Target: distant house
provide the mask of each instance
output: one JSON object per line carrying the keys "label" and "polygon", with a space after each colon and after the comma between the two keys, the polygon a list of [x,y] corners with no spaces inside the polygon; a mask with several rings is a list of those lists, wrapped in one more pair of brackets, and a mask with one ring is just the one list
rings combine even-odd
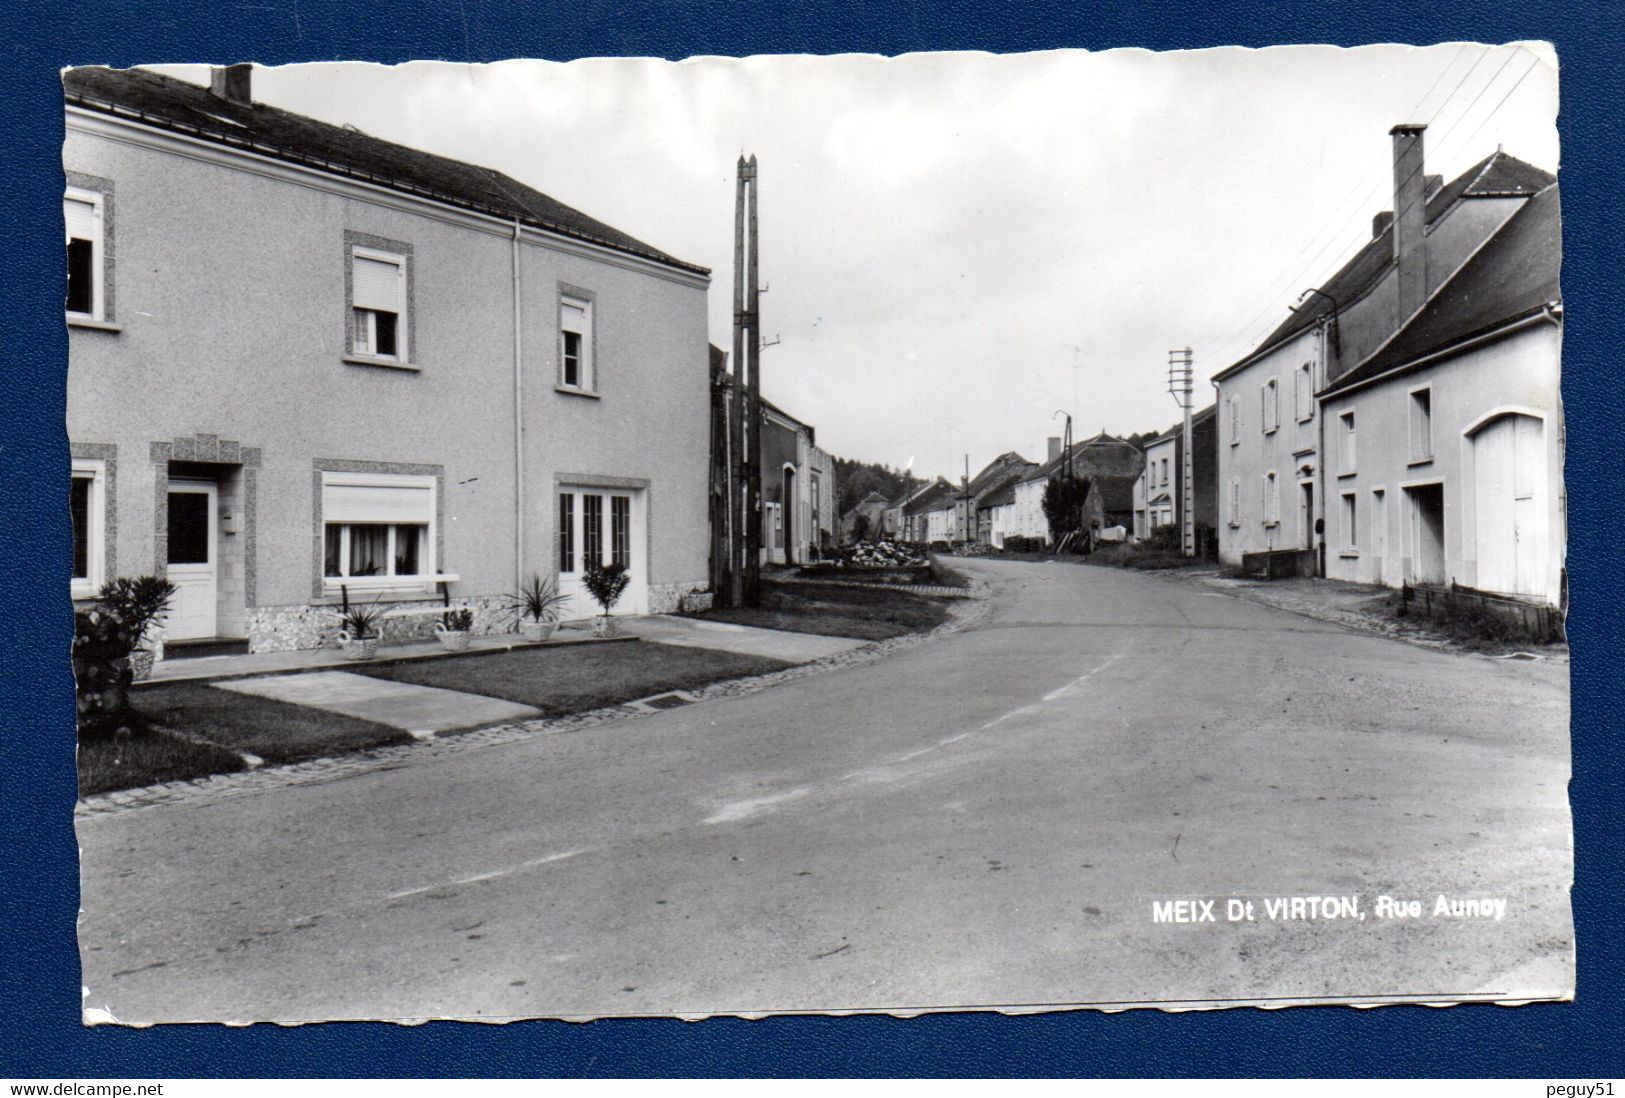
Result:
{"label": "distant house", "polygon": [[761,461],[762,504],[762,555],[765,563],[802,563],[816,558],[834,547],[836,536],[834,460],[816,445],[814,428],[763,398],[762,405],[763,421]]}
{"label": "distant house", "polygon": [[1463,586],[1560,606],[1564,598],[1565,506],[1562,412],[1559,381],[1562,310],[1559,283],[1561,228],[1558,186],[1553,183],[1521,206],[1394,336],[1319,394],[1327,430],[1328,500],[1326,573],[1329,577],[1383,585],[1457,583]]}
{"label": "distant house", "polygon": [[954,487],[944,479],[938,478],[912,497],[903,507],[902,539],[907,541],[926,542],[945,539],[952,521],[955,493]]}
{"label": "distant house", "polygon": [[1007,535],[1013,532],[1014,509],[1016,488],[1021,478],[1017,476],[1006,481],[1004,485],[984,499],[979,510],[980,519],[985,523],[985,532],[980,539],[997,548],[1004,549]]}
{"label": "distant house", "polygon": [[907,507],[917,499],[935,487],[934,482],[926,482],[905,490],[889,503],[881,514],[881,533],[883,537],[894,539],[905,539],[907,527]]}
{"label": "distant house", "polygon": [[871,491],[840,518],[840,541],[845,544],[864,538],[879,536],[882,529],[882,517],[888,506],[886,498],[877,491]]}
{"label": "distant house", "polygon": [[[1335,387],[1348,373],[1390,344],[1469,259],[1537,194],[1556,182],[1550,174],[1502,152],[1493,153],[1447,184],[1423,172],[1423,125],[1399,125],[1392,129],[1393,209],[1375,215],[1370,240],[1324,284],[1310,293],[1252,352],[1214,376],[1218,400],[1218,467],[1220,552],[1224,561],[1239,563],[1244,553],[1285,549],[1310,550],[1324,556],[1345,504],[1339,453],[1345,431],[1352,446],[1353,425],[1324,419],[1317,393]],[[1517,403],[1515,386],[1503,394],[1507,403]]]}
{"label": "distant house", "polygon": [[[1184,430],[1181,421],[1145,445],[1145,468],[1135,487],[1133,536],[1137,539],[1148,537],[1158,526],[1179,525],[1183,522],[1183,486]],[[1194,522],[1199,529],[1213,530],[1217,517],[1217,476],[1216,405],[1210,405],[1192,415]]]}
{"label": "distant house", "polygon": [[[1051,540],[1049,525],[1042,504],[1045,487],[1052,477],[1070,470],[1072,475],[1088,480],[1098,477],[1121,478],[1126,485],[1120,498],[1116,487],[1107,490],[1112,502],[1123,504],[1112,513],[1120,514],[1125,527],[1133,523],[1133,483],[1142,472],[1144,456],[1132,443],[1103,433],[1073,445],[1069,451],[1062,452],[1058,442],[1053,445],[1051,458],[1017,483],[1006,533],[1036,538],[1047,543]],[[1100,517],[1104,520],[1104,506]]]}
{"label": "distant house", "polygon": [[1036,469],[1037,465],[1012,451],[996,457],[962,488],[956,497],[953,528],[950,540],[986,542],[990,522],[984,520],[980,512],[986,498],[1003,488],[1008,483]]}

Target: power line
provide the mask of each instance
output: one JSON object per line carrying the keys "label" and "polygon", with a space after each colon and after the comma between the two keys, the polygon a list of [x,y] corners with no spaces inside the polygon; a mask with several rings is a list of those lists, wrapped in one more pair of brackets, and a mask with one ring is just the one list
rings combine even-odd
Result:
{"label": "power line", "polygon": [[[1496,71],[1479,89],[1465,108],[1445,130],[1441,137],[1436,156],[1441,159],[1447,158],[1444,152],[1445,144],[1456,129],[1470,114],[1517,54],[1517,50],[1512,50]],[[1337,229],[1300,273],[1300,278],[1310,270],[1330,245],[1335,242],[1354,215],[1381,192],[1380,184],[1367,193],[1361,204],[1347,215]],[[1479,124],[1461,143],[1461,147],[1465,147],[1483,126],[1498,112],[1518,86],[1538,62],[1537,56],[1529,68],[1508,90]],[[1253,346],[1256,341],[1265,337],[1280,322],[1272,317],[1268,327],[1257,327],[1253,319],[1241,330],[1248,333],[1247,338],[1239,344],[1239,349],[1245,350]],[[1237,344],[1236,338],[1232,337],[1220,345],[1220,352],[1215,352],[1213,357],[1218,361],[1228,363],[1228,355]],[[1451,95],[1436,110],[1435,118],[1479,64],[1475,63],[1473,67],[1452,90]],[[1398,184],[1396,190],[1403,191],[1407,183],[1425,170],[1425,164],[1420,166]],[[1410,210],[1408,206],[1401,210],[1396,210],[1396,221],[1400,213]],[[1486,54],[1480,56],[1480,63]],[[1270,308],[1266,304],[1265,313]]]}
{"label": "power line", "polygon": [[[1270,291],[1261,307],[1220,343],[1221,349],[1228,349],[1244,334],[1252,331],[1256,322],[1266,314],[1279,307],[1279,295],[1287,291],[1302,275],[1301,269],[1298,274],[1284,280],[1279,275],[1269,283]],[[1371,188],[1382,185],[1380,177],[1374,169],[1357,178],[1353,186],[1332,208],[1338,210],[1347,208],[1348,201],[1364,186]],[[1464,43],[1441,70],[1427,90],[1407,114],[1413,117],[1449,71],[1470,46]],[[1355,203],[1309,262],[1311,267],[1354,215],[1364,208],[1370,197],[1369,191],[1366,196]],[[1481,51],[1473,64],[1434,110],[1435,116],[1452,99],[1465,81],[1478,67],[1490,51]],[[1312,234],[1283,270],[1284,275],[1321,239],[1322,231]]]}

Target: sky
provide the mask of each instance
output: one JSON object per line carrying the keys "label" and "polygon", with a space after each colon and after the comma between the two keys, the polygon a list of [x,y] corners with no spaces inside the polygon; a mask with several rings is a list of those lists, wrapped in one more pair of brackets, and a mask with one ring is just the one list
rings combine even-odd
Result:
{"label": "sky", "polygon": [[[1213,400],[1209,378],[1256,346],[1304,290],[1322,282],[1369,238],[1372,215],[1392,207],[1391,126],[1426,122],[1426,171],[1450,179],[1499,147],[1550,172],[1558,169],[1558,60],[1546,44],[1237,48],[1168,53],[1139,51],[751,57],[747,59],[511,61],[488,65],[323,63],[256,70],[256,100],[453,158],[496,168],[666,252],[711,269],[710,341],[731,349],[734,172],[741,152],[758,158],[763,331],[763,394],[816,428],[819,445],[837,455],[957,478],[1010,449],[1037,460],[1069,411],[1077,437],[1163,430],[1180,416],[1165,382],[1169,349],[1194,349],[1198,408]],[[153,66],[202,83],[205,68]]]}

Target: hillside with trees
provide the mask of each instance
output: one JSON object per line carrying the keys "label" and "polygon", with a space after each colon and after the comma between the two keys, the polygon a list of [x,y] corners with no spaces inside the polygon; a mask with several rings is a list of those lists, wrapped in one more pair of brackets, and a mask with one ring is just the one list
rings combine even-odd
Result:
{"label": "hillside with trees", "polygon": [[882,464],[853,461],[835,457],[838,514],[844,515],[871,491],[877,492],[892,502],[905,491],[926,483],[923,479]]}

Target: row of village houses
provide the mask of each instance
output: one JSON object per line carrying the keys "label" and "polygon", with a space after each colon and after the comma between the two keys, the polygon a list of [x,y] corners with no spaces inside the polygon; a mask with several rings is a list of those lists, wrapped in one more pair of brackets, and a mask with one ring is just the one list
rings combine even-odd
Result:
{"label": "row of village houses", "polygon": [[[1192,416],[1193,513],[1196,527],[1227,564],[1272,552],[1301,555],[1314,573],[1336,579],[1389,586],[1453,584],[1558,606],[1566,602],[1563,426],[1559,379],[1562,312],[1559,279],[1561,228],[1557,181],[1551,175],[1498,149],[1448,183],[1424,171],[1424,125],[1393,128],[1393,206],[1374,216],[1370,238],[1324,285],[1313,289],[1254,350],[1214,376],[1215,402]],[[1103,433],[1063,451],[1055,438],[1041,464],[1007,452],[958,486],[939,478],[888,501],[873,493],[845,518],[849,531],[862,513],[866,528],[909,540],[1003,546],[1011,535],[1049,543],[1050,531],[1041,504],[1045,483],[1066,468],[1089,481],[1085,522],[1096,538],[1120,526],[1133,539],[1182,520],[1184,432],[1177,424],[1139,447]]]}
{"label": "row of village houses", "polygon": [[[409,148],[254,101],[251,65],[214,70],[208,87],[143,70],[77,69],[64,73],[68,362],[66,423],[71,453],[72,597],[82,605],[114,576],[164,575],[179,588],[164,630],[169,655],[317,647],[346,599],[382,600],[401,612],[429,608],[445,596],[476,611],[476,630],[501,628],[500,606],[532,574],[558,582],[573,618],[595,611],[581,584],[588,564],[624,564],[632,580],[616,612],[640,615],[704,602],[709,585],[710,493],[716,352],[706,330],[710,274],[498,172]],[[807,424],[768,404],[762,426],[765,559],[801,560],[834,539],[834,468]]]}
{"label": "row of village houses", "polygon": [[[706,329],[710,274],[506,176],[254,102],[250,66],[230,66],[204,87],[143,70],[79,69],[65,73],[64,214],[67,241],[73,598],[83,600],[116,575],[165,574],[179,589],[165,632],[172,649],[296,649],[322,644],[337,605],[356,596],[426,606],[448,592],[490,629],[503,599],[531,574],[555,579],[580,617],[592,611],[580,580],[589,563],[623,563],[633,579],[617,610],[647,614],[704,602],[709,584],[717,393],[728,372]],[[1552,176],[1498,151],[1447,185],[1422,172],[1422,127],[1395,128],[1395,211],[1378,215],[1368,244],[1251,354],[1216,375],[1216,405],[1195,416],[1195,513],[1230,562],[1258,551],[1311,550],[1327,576],[1375,583],[1450,582],[1559,602],[1564,550],[1557,187]],[[1103,433],[1065,449],[1053,439],[1042,463],[1004,453],[968,483],[931,482],[899,500],[860,500],[869,528],[913,540],[1002,544],[1012,534],[1048,540],[1041,500],[1047,479],[1065,468],[1089,480],[1089,528],[1143,536],[1180,515],[1181,432],[1168,431],[1141,448]],[[837,537],[835,469],[807,423],[766,404],[762,456],[764,559],[793,563],[828,549]]]}

